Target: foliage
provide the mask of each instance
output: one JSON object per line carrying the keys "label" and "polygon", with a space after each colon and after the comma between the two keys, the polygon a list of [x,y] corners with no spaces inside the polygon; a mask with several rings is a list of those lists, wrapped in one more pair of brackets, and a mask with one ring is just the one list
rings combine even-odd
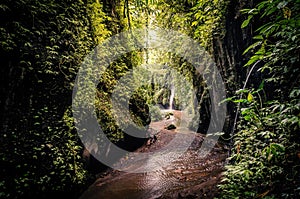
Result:
{"label": "foliage", "polygon": [[91,20],[87,9],[88,5],[86,1],[46,1],[26,0],[14,1],[6,0],[1,2],[1,18],[0,27],[1,31],[0,40],[0,52],[2,60],[1,75],[2,86],[1,93],[1,116],[1,154],[1,176],[5,176],[1,181],[1,198],[21,198],[25,197],[38,198],[48,198],[64,194],[70,197],[77,197],[87,181],[88,174],[83,165],[81,154],[83,149],[74,127],[70,107],[73,82],[82,59],[99,38],[98,31],[93,32],[90,22]]}
{"label": "foliage", "polygon": [[[89,51],[112,35],[128,29],[153,25],[178,30],[195,38],[213,55],[214,38],[222,39],[226,35],[225,20],[229,1],[225,0],[150,1],[146,0],[131,1],[127,0],[109,1],[87,0],[83,1],[57,0],[3,0],[0,4],[0,53],[2,66],[0,70],[2,88],[0,89],[1,117],[0,151],[1,163],[0,198],[51,198],[64,193],[69,197],[76,197],[85,187],[90,176],[84,165],[81,154],[84,149],[76,133],[70,107],[74,80],[81,63]],[[295,197],[299,195],[299,128],[300,124],[299,105],[299,53],[300,40],[299,27],[299,0],[267,0],[259,2],[254,8],[242,10],[248,16],[241,25],[243,29],[252,25],[260,26],[255,32],[254,43],[243,52],[251,57],[245,66],[258,67],[259,74],[264,80],[260,86],[253,85],[237,92],[242,98],[232,96],[231,100],[242,105],[240,121],[234,139],[234,146],[221,187],[224,198],[245,197]],[[162,53],[143,49],[128,53],[112,64],[104,71],[97,89],[95,105],[99,123],[111,141],[117,143],[125,140],[126,135],[119,127],[112,112],[111,94],[121,78],[131,69],[139,69],[137,76],[131,83],[135,84],[146,76],[140,65],[154,60],[175,70],[193,83],[199,102],[200,123],[204,126],[209,121],[210,103],[205,83],[201,77],[187,61],[171,53]],[[160,111],[155,105],[168,106],[171,86],[164,82],[168,77],[176,88],[182,87],[184,91],[191,88],[184,88],[182,81],[173,77],[170,72],[161,69],[161,75],[152,76],[151,81],[137,89],[130,99],[130,112],[134,122],[140,126],[144,126],[149,123],[149,117],[157,120],[161,119]],[[175,94],[175,105],[178,109],[180,103],[189,103],[192,107],[195,101],[185,101]],[[192,126],[198,126],[196,117]]]}
{"label": "foliage", "polygon": [[300,142],[299,131],[300,126],[299,65],[299,22],[300,18],[299,11],[299,1],[287,1],[277,0],[273,1],[261,1],[253,9],[245,9],[244,12],[248,14],[248,18],[243,22],[242,28],[254,23],[259,23],[260,27],[256,30],[256,35],[252,38],[256,41],[244,51],[253,55],[245,65],[254,67],[258,64],[258,70],[263,76],[263,81],[256,90],[252,89],[245,89],[237,91],[237,95],[243,94],[240,99],[236,96],[229,99],[236,103],[241,103],[242,107],[240,112],[241,116],[237,131],[234,137],[233,149],[226,169],[221,187],[223,198],[295,198],[300,195],[299,169],[300,165],[299,156]]}
{"label": "foliage", "polygon": [[163,119],[160,108],[157,106],[151,106],[149,112],[151,119],[151,121],[155,122],[156,121],[162,120]]}
{"label": "foliage", "polygon": [[299,67],[297,67],[297,63],[299,63],[299,53],[300,37],[299,29],[300,23],[299,6],[300,0],[292,1],[282,1],[278,0],[276,1],[262,1],[254,9],[244,9],[243,12],[248,14],[248,18],[244,22],[242,26],[247,25],[250,21],[252,19],[260,15],[260,20],[269,19],[256,30],[256,35],[252,38],[256,41],[246,49],[244,53],[251,51],[253,55],[245,65],[249,66],[260,60],[264,63],[258,70],[266,75],[266,82],[275,83],[278,85],[271,88],[277,95],[284,96],[288,96],[291,91],[296,87],[300,77],[299,74]]}
{"label": "foliage", "polygon": [[203,0],[199,1],[193,6],[189,15],[192,17],[191,26],[195,28],[193,35],[195,39],[199,40],[200,44],[207,49],[212,53],[211,49],[213,44],[213,39],[217,37],[222,38],[225,36],[225,19],[227,11],[227,6],[230,1],[224,0],[214,0],[212,1]]}
{"label": "foliage", "polygon": [[[229,160],[232,163],[226,166],[225,177],[221,186],[223,192],[224,198],[233,197],[241,197],[245,198],[262,197],[265,195],[271,195],[284,198],[289,197],[294,197],[300,193],[297,186],[297,176],[300,175],[298,169],[300,165],[299,159],[297,155],[300,145],[299,140],[300,114],[299,99],[292,98],[290,102],[282,103],[274,101],[261,104],[259,96],[259,92],[249,92],[246,99],[243,99],[244,108],[241,109],[242,117],[238,127],[239,131],[235,134],[233,150]],[[278,187],[281,187],[281,191],[277,192]]]}
{"label": "foliage", "polygon": [[111,35],[111,31],[108,28],[106,24],[112,21],[112,18],[103,11],[103,5],[98,1],[91,1],[88,5],[87,7],[89,16],[91,21],[91,25],[93,30],[94,38],[96,44],[99,44],[104,41],[104,39]]}
{"label": "foliage", "polygon": [[[81,154],[82,148],[79,144],[79,141],[73,126],[69,109],[65,114],[60,124],[56,120],[48,121],[48,126],[40,125],[40,120],[47,120],[47,116],[49,112],[53,114],[52,110],[49,110],[45,107],[37,112],[34,117],[35,123],[34,122],[35,129],[20,133],[16,131],[9,132],[11,135],[4,135],[11,145],[6,146],[13,151],[7,154],[1,154],[5,167],[5,176],[2,182],[4,188],[1,193],[2,198],[36,197],[38,196],[44,198],[55,192],[71,193],[74,187],[79,188],[84,185],[87,176],[83,166]],[[17,176],[12,179],[8,179],[13,175]],[[75,197],[77,193],[73,193]]]}
{"label": "foliage", "polygon": [[[225,22],[227,11],[229,1],[209,1],[205,0],[201,1],[167,1],[161,1],[157,6],[160,11],[156,13],[156,24],[161,27],[165,27],[171,29],[176,30],[193,38],[200,43],[209,56],[214,56],[214,46],[213,44],[215,39],[222,39],[226,33],[225,28]],[[196,114],[190,126],[193,130],[200,131],[204,134],[207,130],[210,119],[211,102],[208,91],[208,87],[203,79],[204,74],[200,74],[194,71],[194,67],[183,58],[178,58],[175,56],[168,56],[172,60],[170,65],[175,65],[176,70],[181,71],[189,71],[190,74],[185,74],[185,76],[188,80],[193,82],[194,89],[198,100],[198,107],[194,107],[199,114]],[[211,73],[211,71],[204,71],[204,73]],[[218,60],[220,57],[216,57]],[[225,72],[228,69],[224,69]],[[190,102],[192,105],[194,102]]]}

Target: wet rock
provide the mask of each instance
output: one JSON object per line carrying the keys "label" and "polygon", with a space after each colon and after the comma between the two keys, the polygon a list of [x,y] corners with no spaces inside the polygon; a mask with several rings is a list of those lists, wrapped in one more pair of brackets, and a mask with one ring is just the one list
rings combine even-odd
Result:
{"label": "wet rock", "polygon": [[173,113],[172,112],[169,112],[165,114],[165,119],[168,119],[166,120],[171,119],[171,116],[173,116]]}
{"label": "wet rock", "polygon": [[157,141],[157,136],[155,135],[153,135],[147,140],[146,145],[147,146],[149,146],[153,144]]}
{"label": "wet rock", "polygon": [[166,128],[167,130],[171,130],[176,129],[176,126],[173,124],[169,124]]}

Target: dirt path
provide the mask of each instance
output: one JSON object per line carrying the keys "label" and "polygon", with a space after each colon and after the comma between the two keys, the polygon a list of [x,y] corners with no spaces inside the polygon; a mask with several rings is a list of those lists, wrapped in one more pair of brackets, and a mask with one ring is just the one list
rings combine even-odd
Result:
{"label": "dirt path", "polygon": [[[213,148],[209,155],[203,158],[198,155],[198,151],[204,139],[204,135],[196,133],[195,138],[183,155],[182,155],[170,164],[165,165],[161,168],[154,171],[142,173],[130,173],[113,170],[109,170],[100,174],[99,178],[89,188],[81,197],[80,199],[97,199],[101,198],[110,199],[127,199],[151,199],[158,198],[162,199],[169,198],[212,198],[218,194],[217,184],[219,183],[224,166],[224,163],[227,156],[227,150],[225,146],[219,143]],[[144,146],[136,151],[142,153],[154,152],[165,146],[173,140],[177,133],[176,129],[170,130],[163,129],[156,135],[156,139],[153,139]],[[118,162],[121,164],[129,159],[134,159],[134,157],[125,157]],[[159,156],[156,161],[163,163],[166,159],[166,157],[159,159]],[[157,127],[164,124],[156,123]]]}

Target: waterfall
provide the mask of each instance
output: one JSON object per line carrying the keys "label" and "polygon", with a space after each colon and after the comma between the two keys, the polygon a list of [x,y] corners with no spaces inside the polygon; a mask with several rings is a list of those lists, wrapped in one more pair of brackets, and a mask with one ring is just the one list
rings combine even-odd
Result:
{"label": "waterfall", "polygon": [[169,109],[172,110],[173,108],[173,103],[175,92],[175,88],[173,84],[171,84],[171,88],[170,89],[171,91],[169,105]]}

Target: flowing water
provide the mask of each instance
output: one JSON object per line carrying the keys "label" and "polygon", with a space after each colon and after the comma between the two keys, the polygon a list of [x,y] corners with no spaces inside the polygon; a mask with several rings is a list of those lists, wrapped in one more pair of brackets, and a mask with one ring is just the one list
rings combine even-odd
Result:
{"label": "flowing water", "polygon": [[173,102],[175,94],[175,86],[172,84],[170,89],[171,91],[169,102],[169,110],[172,110],[173,108]]}
{"label": "flowing water", "polygon": [[[224,163],[227,156],[226,147],[220,143],[216,145],[208,156],[202,157],[198,156],[198,151],[204,138],[204,135],[178,130],[165,130],[166,121],[161,121],[152,124],[153,128],[162,128],[156,136],[156,141],[150,142],[136,151],[141,153],[150,152],[155,152],[175,140],[175,136],[182,136],[182,139],[177,140],[173,145],[178,146],[185,142],[189,142],[187,138],[192,135],[194,139],[185,152],[177,157],[177,150],[170,150],[163,154],[155,153],[149,158],[139,163],[137,162],[133,167],[145,166],[153,167],[153,163],[160,166],[151,171],[142,173],[130,173],[111,170],[101,174],[97,180],[83,194],[80,199],[129,199],[176,198],[213,198],[217,193],[217,183],[220,181],[221,173],[224,167]],[[122,164],[127,161],[134,160],[135,156],[122,158],[117,164]],[[174,161],[168,162],[168,160],[174,159],[174,155],[176,157]]]}

